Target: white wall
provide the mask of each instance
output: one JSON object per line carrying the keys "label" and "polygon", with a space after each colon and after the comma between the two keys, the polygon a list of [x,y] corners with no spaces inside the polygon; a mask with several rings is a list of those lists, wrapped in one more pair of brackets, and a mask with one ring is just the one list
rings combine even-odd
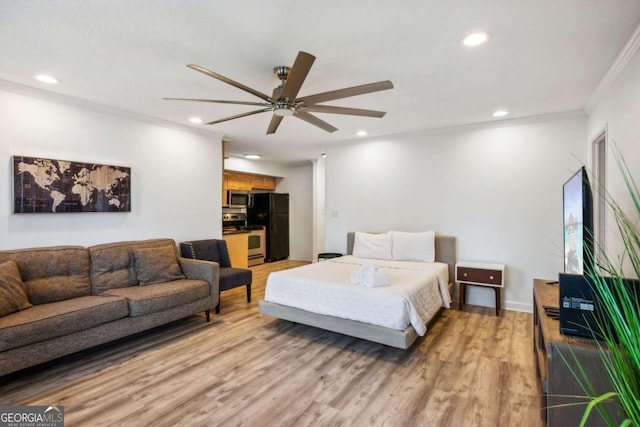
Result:
{"label": "white wall", "polygon": [[[221,191],[221,145],[219,137],[212,137],[129,118],[123,114],[110,114],[100,107],[48,95],[38,96],[0,88],[0,245],[1,249],[66,244],[89,245],[106,242],[164,237],[173,238],[177,241],[221,236],[221,204],[219,195]],[[132,168],[132,213],[19,214],[13,214],[12,188],[13,184],[11,158],[17,155],[127,166]]]}
{"label": "white wall", "polygon": [[[633,205],[611,150],[613,143],[617,145],[631,171],[636,183],[640,185],[640,51],[636,51],[624,68],[601,98],[590,115],[588,121],[588,135],[587,148],[591,150],[591,143],[603,129],[607,130],[608,142],[606,184],[607,190],[611,195],[633,218],[637,218],[638,214]],[[609,215],[606,219],[606,232],[605,245],[610,256],[616,257],[620,252],[622,245],[619,239],[615,223]],[[636,39],[632,39],[629,46],[638,45],[638,32],[636,32]],[[633,277],[632,270],[625,272]]]}
{"label": "white wall", "polygon": [[313,161],[313,249],[313,257],[316,261],[319,253],[325,252],[325,226],[326,222],[325,213],[325,206],[326,194],[325,187],[326,183],[325,172],[325,161],[323,157]]}
{"label": "white wall", "polygon": [[[508,309],[532,310],[532,278],[557,278],[563,267],[562,218],[562,185],[585,160],[586,118],[581,112],[523,121],[505,121],[498,124],[394,136],[343,146],[337,144],[326,147],[326,251],[346,251],[346,232],[351,231],[378,231],[395,230],[418,231],[432,230],[457,237],[458,260],[505,263],[508,270],[503,300]],[[493,306],[493,291],[472,286],[467,293],[471,304]]]}
{"label": "white wall", "polygon": [[240,158],[231,157],[225,160],[225,169],[230,170],[261,174],[279,177],[277,180],[276,193],[290,193],[290,213],[289,217],[290,225],[290,259],[311,261],[313,257],[313,166],[311,162],[295,165],[288,165],[260,160],[248,160]]}
{"label": "white wall", "polygon": [[313,203],[312,164],[290,167],[286,170],[286,177],[278,184],[277,191],[283,193],[290,193],[290,259],[303,260],[311,261],[313,257]]}

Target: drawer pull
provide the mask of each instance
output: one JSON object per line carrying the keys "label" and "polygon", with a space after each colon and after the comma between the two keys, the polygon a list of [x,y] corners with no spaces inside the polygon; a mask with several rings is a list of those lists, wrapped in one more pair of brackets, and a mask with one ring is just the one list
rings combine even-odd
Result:
{"label": "drawer pull", "polygon": [[494,276],[489,276],[492,281],[494,278]]}
{"label": "drawer pull", "polygon": [[463,273],[463,276],[466,277],[467,277],[467,273]]}

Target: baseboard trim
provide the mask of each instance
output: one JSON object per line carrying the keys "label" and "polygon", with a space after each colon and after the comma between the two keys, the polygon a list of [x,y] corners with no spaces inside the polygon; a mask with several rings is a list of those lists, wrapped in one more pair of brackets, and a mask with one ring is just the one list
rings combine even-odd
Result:
{"label": "baseboard trim", "polygon": [[[520,312],[533,313],[533,307],[532,303],[524,303],[512,301],[504,301],[501,310],[516,311]],[[490,308],[494,308],[494,304],[482,304],[478,301],[474,301],[468,304],[484,307]],[[458,300],[454,300],[450,303],[452,308],[458,308],[459,304]]]}

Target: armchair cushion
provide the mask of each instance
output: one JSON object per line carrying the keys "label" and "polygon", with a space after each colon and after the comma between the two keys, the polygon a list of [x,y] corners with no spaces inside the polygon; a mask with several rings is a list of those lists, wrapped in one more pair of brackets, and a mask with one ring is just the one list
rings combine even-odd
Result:
{"label": "armchair cushion", "polygon": [[252,271],[249,269],[247,269],[229,267],[227,268],[220,268],[220,275],[219,287],[220,291],[222,291],[234,288],[238,286],[245,285],[250,285],[252,282]]}
{"label": "armchair cushion", "polygon": [[201,240],[180,243],[181,255],[186,258],[217,262],[221,268],[231,267],[231,263],[226,243],[226,241],[219,239],[207,239]]}

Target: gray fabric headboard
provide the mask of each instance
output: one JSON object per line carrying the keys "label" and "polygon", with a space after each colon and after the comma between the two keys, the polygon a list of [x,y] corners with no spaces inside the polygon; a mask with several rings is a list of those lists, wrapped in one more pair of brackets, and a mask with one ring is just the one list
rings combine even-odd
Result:
{"label": "gray fabric headboard", "polygon": [[[455,278],[455,274],[454,272],[456,261],[456,241],[454,236],[449,236],[436,234],[435,239],[435,261],[449,264],[449,281],[453,282]],[[353,251],[355,232],[347,232],[347,254],[351,255]]]}

